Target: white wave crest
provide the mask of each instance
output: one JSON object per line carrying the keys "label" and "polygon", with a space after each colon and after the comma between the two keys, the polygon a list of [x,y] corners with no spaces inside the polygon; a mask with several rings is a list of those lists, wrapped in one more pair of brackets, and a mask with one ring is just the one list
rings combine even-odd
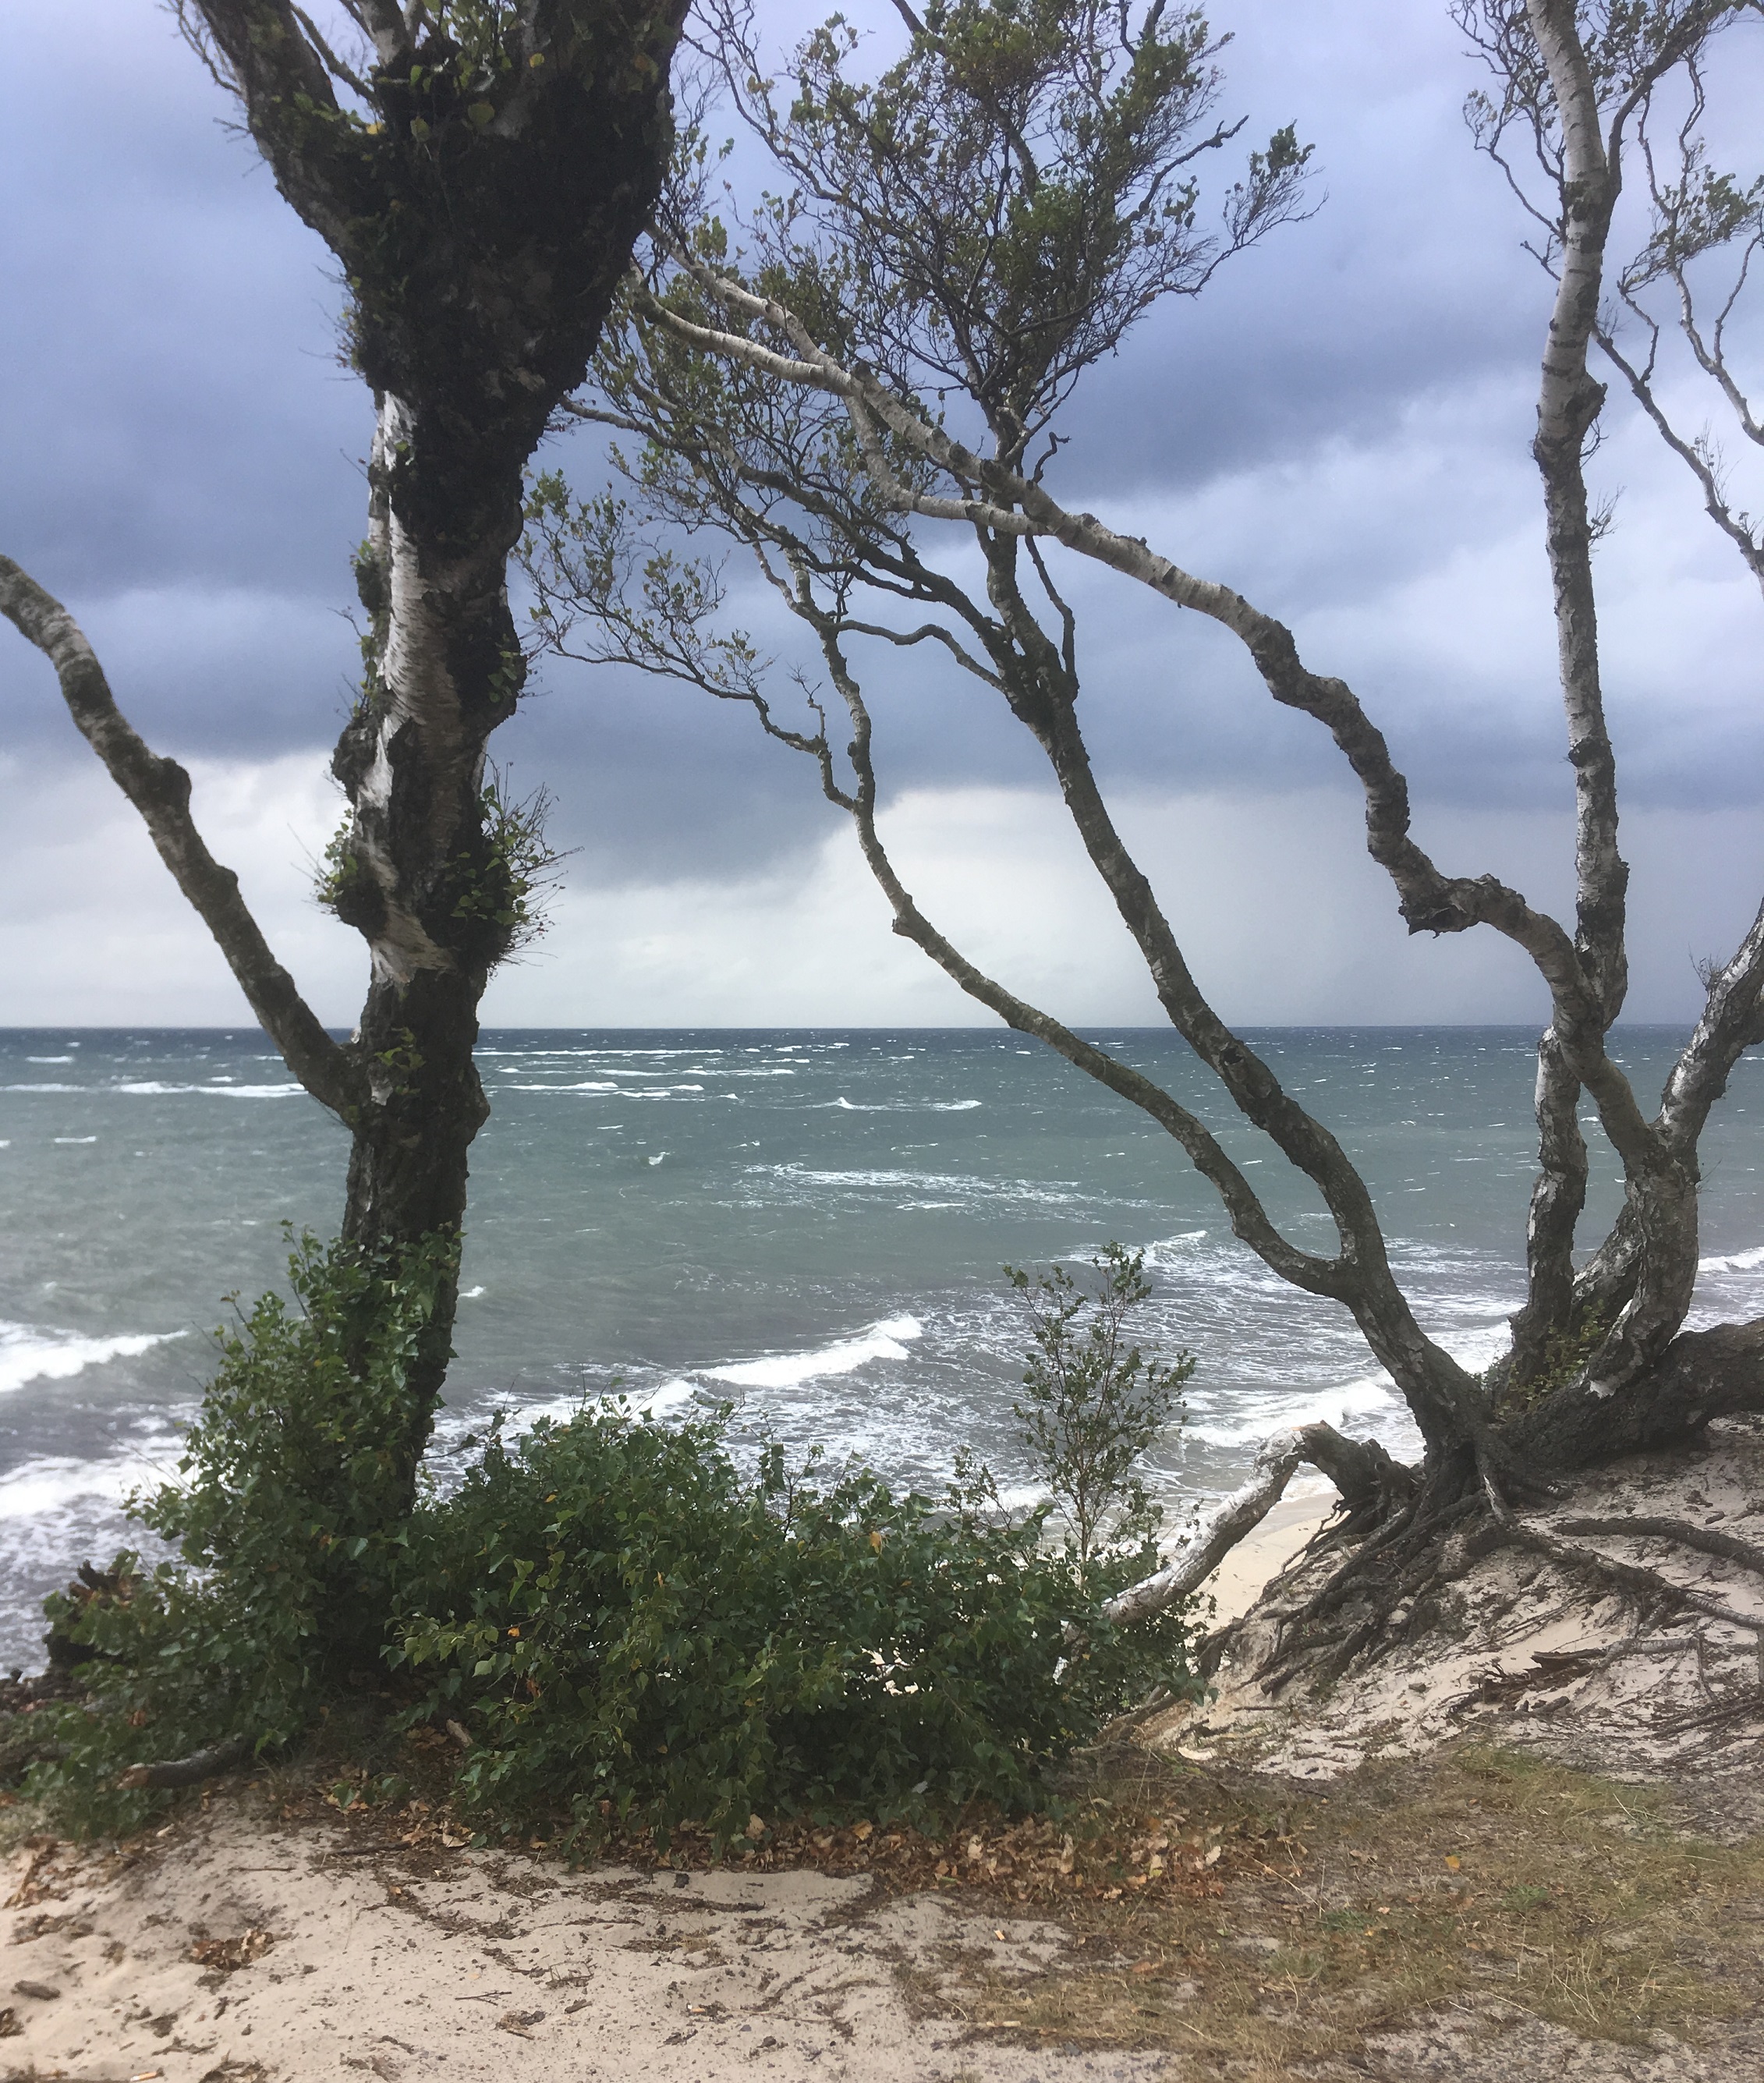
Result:
{"label": "white wave crest", "polygon": [[586,1081],[566,1084],[523,1084],[513,1086],[511,1090],[559,1094],[580,1093],[642,1101],[673,1100],[684,1095],[702,1095],[704,1088],[698,1084],[681,1084],[653,1088],[626,1089],[610,1081]]}
{"label": "white wave crest", "polygon": [[1277,1430],[1321,1422],[1344,1426],[1357,1417],[1389,1418],[1402,1408],[1394,1383],[1382,1373],[1352,1380],[1327,1389],[1233,1396],[1240,1413],[1227,1422],[1191,1421],[1186,1429],[1189,1436],[1208,1443],[1223,1446],[1240,1445],[1257,1440]]}
{"label": "white wave crest", "polygon": [[846,1375],[875,1359],[905,1359],[909,1356],[902,1341],[914,1341],[923,1336],[922,1324],[914,1316],[904,1316],[879,1321],[854,1337],[805,1352],[783,1354],[703,1371],[704,1378],[739,1388],[791,1389],[818,1379]]}
{"label": "white wave crest", "polygon": [[939,1196],[959,1196],[964,1201],[1002,1199],[1040,1206],[1063,1206],[1091,1197],[1080,1194],[1074,1188],[1060,1190],[1023,1180],[990,1180],[970,1174],[941,1174],[900,1169],[817,1169],[795,1163],[745,1166],[749,1176],[769,1179],[782,1189],[841,1186],[865,1191],[897,1189]]}
{"label": "white wave crest", "polygon": [[0,1523],[44,1517],[82,1499],[102,1498],[119,1504],[128,1491],[141,1481],[142,1472],[138,1464],[117,1461],[79,1461],[67,1456],[36,1458],[0,1477]]}
{"label": "white wave crest", "polygon": [[[623,1405],[630,1414],[651,1419],[665,1417],[695,1401],[696,1392],[690,1383],[677,1380],[666,1382],[653,1390],[637,1394],[616,1388],[584,1396],[580,1392],[521,1403],[507,1413],[505,1423],[509,1434],[525,1433],[542,1420],[556,1426],[567,1425],[583,1413],[584,1407]],[[468,1431],[482,1431],[482,1413],[468,1419],[457,1419],[448,1427],[437,1427],[449,1448],[457,1452],[460,1441]]]}
{"label": "white wave crest", "polygon": [[300,1095],[304,1088],[297,1083],[243,1084],[228,1083],[176,1084],[149,1080],[125,1082],[98,1089],[106,1092],[151,1096],[196,1094],[240,1099],[282,1098]]}
{"label": "white wave crest", "polygon": [[68,1380],[88,1367],[118,1358],[134,1357],[161,1343],[187,1335],[183,1330],[159,1334],[133,1334],[98,1339],[72,1333],[0,1320],[0,1393],[12,1391],[34,1380]]}
{"label": "white wave crest", "polygon": [[1764,1246],[1759,1246],[1735,1253],[1704,1257],[1699,1260],[1698,1271],[1703,1274],[1741,1273],[1764,1270]]}
{"label": "white wave crest", "polygon": [[842,1096],[831,1101],[817,1103],[809,1110],[842,1110],[850,1112],[901,1112],[905,1113],[936,1112],[951,1113],[977,1109],[984,1104],[977,1098],[951,1101],[912,1101],[875,1103],[855,1103]]}
{"label": "white wave crest", "polygon": [[1145,1247],[1143,1256],[1145,1264],[1152,1270],[1174,1265],[1192,1265],[1196,1254],[1192,1248],[1206,1240],[1209,1232],[1202,1227],[1154,1240]]}

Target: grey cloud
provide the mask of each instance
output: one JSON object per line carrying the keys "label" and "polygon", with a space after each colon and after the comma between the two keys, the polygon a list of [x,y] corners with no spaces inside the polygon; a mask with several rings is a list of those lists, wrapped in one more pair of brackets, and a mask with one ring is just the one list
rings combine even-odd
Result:
{"label": "grey cloud", "polygon": [[11,375],[0,432],[0,518],[10,551],[57,591],[98,596],[155,582],[340,591],[348,546],[360,530],[361,485],[351,459],[363,453],[369,419],[362,387],[335,364],[336,291],[323,272],[324,250],[281,201],[247,143],[219,127],[228,106],[154,6],[92,10],[11,9],[1,110],[12,166],[8,209],[0,221],[0,266],[11,289],[0,316],[0,348]]}
{"label": "grey cloud", "polygon": [[[1057,481],[1292,621],[1315,664],[1347,674],[1385,725],[1424,798],[1556,806],[1566,799],[1527,436],[1546,285],[1519,247],[1519,218],[1463,134],[1457,108],[1473,77],[1442,6],[1383,0],[1326,11],[1289,1],[1241,13],[1229,104],[1249,114],[1245,141],[1293,117],[1319,146],[1325,208],[1226,269],[1204,300],[1163,312],[1074,404]],[[0,267],[23,289],[0,315],[11,382],[0,420],[0,543],[70,602],[99,643],[124,706],[167,750],[243,756],[328,746],[352,670],[348,552],[361,530],[366,394],[335,361],[336,293],[323,249],[283,204],[246,144],[219,129],[226,105],[154,7],[12,11],[1,113],[26,199],[0,222]],[[620,885],[700,872],[733,877],[812,849],[837,822],[804,763],[761,741],[750,717],[629,674],[558,667],[496,745],[519,785],[548,783],[575,880]],[[1732,589],[1713,550],[1654,556],[1653,546],[1703,523],[1655,513],[1664,481],[1640,450],[1620,459],[1635,504],[1610,547],[1613,708],[1638,801],[1753,801],[1764,733],[1749,649],[1704,611]],[[1310,722],[1275,708],[1230,642],[1115,581],[1081,574],[1087,712],[1100,767],[1112,781],[1176,789],[1339,786],[1339,759]],[[889,786],[1040,784],[1039,755],[990,695],[921,657],[865,658]],[[8,640],[0,650],[5,740],[52,763],[82,758],[39,661]],[[756,607],[751,619],[787,661],[803,655]]]}

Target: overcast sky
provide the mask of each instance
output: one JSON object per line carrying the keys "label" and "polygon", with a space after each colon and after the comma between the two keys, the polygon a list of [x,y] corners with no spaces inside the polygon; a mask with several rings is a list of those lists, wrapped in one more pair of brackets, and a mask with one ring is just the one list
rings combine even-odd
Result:
{"label": "overcast sky", "polygon": [[[1458,114],[1477,74],[1443,6],[1431,0],[1269,0],[1216,13],[1235,32],[1226,106],[1260,135],[1290,120],[1317,146],[1319,215],[1232,264],[1202,300],[1163,310],[1074,403],[1059,490],[1286,619],[1313,665],[1352,681],[1412,777],[1423,839],[1453,872],[1498,871],[1559,904],[1572,849],[1535,474],[1526,451],[1549,285],[1520,247],[1524,223]],[[154,0],[0,0],[10,57],[0,87],[8,207],[0,223],[0,545],[69,604],[100,650],[120,702],[150,742],[193,767],[197,816],[324,1018],[349,1023],[365,971],[360,943],[310,902],[310,865],[339,815],[324,768],[356,663],[348,556],[361,534],[369,399],[336,356],[338,296],[323,247],[293,218]],[[491,986],[489,1024],[945,1024],[975,1010],[887,928],[886,911],[803,764],[758,740],[745,716],[627,674],[552,670],[496,745],[519,787],[545,781],[570,858],[549,938]],[[1277,708],[1212,629],[1095,571],[1075,574],[1087,716],[1100,765],[1205,985],[1226,1014],[1247,1022],[1530,1020],[1542,1001],[1524,965],[1492,936],[1411,944],[1361,844],[1359,806],[1316,726]],[[1728,951],[1764,886],[1759,593],[1647,430],[1618,409],[1594,468],[1620,500],[1599,564],[1610,686],[1635,874],[1633,1017],[1683,1019],[1698,1001],[1692,957]],[[243,1003],[122,801],[76,734],[38,655],[0,631],[0,1025],[229,1023]],[[1019,732],[916,653],[913,674],[879,679],[879,750],[899,862],[924,907],[1016,987],[1076,1022],[1154,1018],[1156,1009]],[[761,6],[783,38],[810,17]]]}

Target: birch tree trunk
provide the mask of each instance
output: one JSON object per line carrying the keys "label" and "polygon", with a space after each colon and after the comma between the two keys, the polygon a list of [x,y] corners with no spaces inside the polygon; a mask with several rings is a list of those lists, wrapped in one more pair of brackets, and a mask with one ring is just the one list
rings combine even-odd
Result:
{"label": "birch tree trunk", "polygon": [[[506,564],[521,534],[523,471],[558,404],[580,382],[634,243],[655,205],[673,147],[668,74],[687,0],[627,12],[616,0],[442,0],[403,9],[388,0],[338,0],[366,55],[340,54],[295,0],[174,0],[184,37],[230,95],[285,198],[335,255],[348,289],[347,351],[375,397],[368,534],[355,565],[368,623],[362,687],[331,763],[349,809],[328,855],[322,895],[366,941],[370,978],[357,1033],[346,1045],[328,1036],[266,945],[228,872],[209,856],[190,817],[188,776],[144,745],[119,711],[92,651],[67,611],[10,562],[0,559],[0,608],[54,663],[74,719],[146,819],[162,856],[213,932],[260,1019],[304,1086],[348,1126],[352,1138],[343,1233],[393,1264],[426,1239],[458,1240],[465,1213],[469,1148],[488,1110],[473,1062],[479,1002],[490,973],[521,936],[538,836],[486,788],[487,742],[514,712],[526,670],[506,597]],[[449,1356],[458,1279],[445,1279],[416,1367],[417,1414],[408,1437],[386,1441],[411,1494]]]}

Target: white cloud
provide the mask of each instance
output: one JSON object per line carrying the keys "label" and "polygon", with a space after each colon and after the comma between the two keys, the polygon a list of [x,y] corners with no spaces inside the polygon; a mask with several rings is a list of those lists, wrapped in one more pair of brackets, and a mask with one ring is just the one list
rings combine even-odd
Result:
{"label": "white cloud", "polygon": [[[1154,882],[1198,980],[1226,1018],[1247,1025],[1533,1021],[1542,1013],[1542,995],[1523,957],[1491,933],[1412,940],[1402,927],[1388,883],[1365,855],[1359,806],[1344,792],[1137,792],[1117,803],[1120,827]],[[483,1018],[492,1025],[880,1025],[960,1024],[990,1019],[891,927],[850,832],[844,830],[749,875],[566,885],[553,902],[551,932],[492,982]],[[217,949],[175,888],[133,812],[99,771],[32,765],[0,760],[0,818],[11,837],[12,868],[0,898],[0,963],[6,1025],[229,1025],[248,1016]],[[1043,792],[985,787],[911,790],[885,813],[884,832],[903,878],[926,912],[986,970],[1057,1016],[1076,1024],[1157,1023],[1162,1017],[1136,954],[1056,800]],[[318,754],[193,764],[195,811],[215,856],[235,870],[272,945],[328,1024],[352,1025],[365,976],[361,943],[312,902],[310,866],[336,823],[338,799]],[[1623,828],[1634,868],[1631,1019],[1687,1020],[1699,1000],[1691,957],[1729,949],[1748,922],[1764,879],[1764,832],[1749,812],[1635,813]],[[1422,808],[1416,831],[1448,872],[1496,872],[1558,910],[1568,902],[1571,832],[1564,818],[1542,812]]]}
{"label": "white cloud", "polygon": [[[1277,796],[1142,794],[1122,806],[1121,826],[1154,882],[1199,980],[1226,1017],[1246,1025],[1532,1021],[1543,1016],[1542,995],[1524,957],[1492,934],[1413,940],[1401,926],[1388,884],[1365,856],[1359,813],[1351,798],[1320,791]],[[485,1002],[486,1024],[701,1025],[955,1025],[989,1018],[888,927],[887,910],[846,833],[838,833],[789,868],[744,880],[706,880],[563,894],[550,935],[528,962],[502,973]],[[985,970],[1055,1015],[1076,1025],[1154,1024],[1162,1017],[1136,954],[1055,801],[1024,790],[913,791],[885,818],[886,835],[903,878],[926,914]],[[1633,1019],[1687,1019],[1699,995],[1687,951],[1729,947],[1749,919],[1764,872],[1764,837],[1749,815],[1661,811],[1632,817],[1624,831],[1635,866]],[[1445,868],[1510,877],[1542,902],[1564,899],[1570,839],[1560,820],[1537,813],[1452,810],[1422,821]]]}
{"label": "white cloud", "polygon": [[[215,944],[159,860],[139,817],[99,767],[0,758],[0,827],[8,833],[7,874],[0,889],[0,964],[6,1025],[226,1025],[250,1016]],[[339,798],[319,755],[292,754],[264,763],[191,761],[193,812],[213,854],[239,874],[243,893],[281,959],[294,973],[321,1016],[336,1024],[352,1024],[367,969],[359,939],[320,911],[311,898],[312,864],[337,823]]]}

